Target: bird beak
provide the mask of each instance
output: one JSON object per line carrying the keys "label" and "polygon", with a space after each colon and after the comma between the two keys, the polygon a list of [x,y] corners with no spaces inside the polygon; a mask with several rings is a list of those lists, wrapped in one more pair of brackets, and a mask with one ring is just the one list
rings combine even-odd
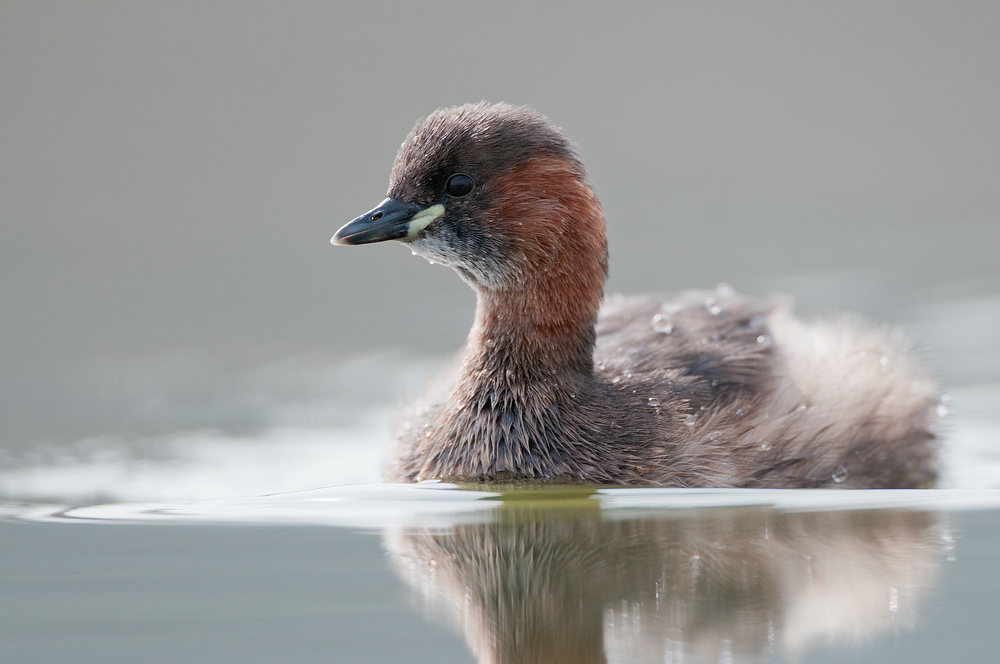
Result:
{"label": "bird beak", "polygon": [[349,246],[393,240],[407,241],[416,238],[423,229],[444,214],[445,210],[441,203],[425,207],[391,198],[386,198],[377,207],[353,220],[338,230],[331,240],[331,244]]}

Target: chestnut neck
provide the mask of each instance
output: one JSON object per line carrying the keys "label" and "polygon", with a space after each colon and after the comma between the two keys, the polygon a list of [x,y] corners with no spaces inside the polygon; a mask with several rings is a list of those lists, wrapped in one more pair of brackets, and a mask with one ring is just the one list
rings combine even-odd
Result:
{"label": "chestnut neck", "polygon": [[495,231],[513,239],[510,264],[516,266],[517,278],[500,286],[477,286],[477,311],[469,339],[470,352],[466,364],[466,375],[519,384],[538,381],[548,383],[592,377],[596,319],[603,295],[607,256],[604,219],[601,207],[577,164],[563,159],[547,158],[533,160],[510,172],[497,183],[499,205],[491,218]]}
{"label": "chestnut neck", "polygon": [[475,321],[469,337],[471,368],[480,373],[484,370],[500,372],[501,377],[533,380],[546,379],[556,373],[590,375],[593,370],[593,356],[596,316],[600,301],[582,303],[572,315],[548,316],[544,312],[556,310],[561,303],[551,294],[560,286],[543,282],[529,285],[522,291],[478,291]]}

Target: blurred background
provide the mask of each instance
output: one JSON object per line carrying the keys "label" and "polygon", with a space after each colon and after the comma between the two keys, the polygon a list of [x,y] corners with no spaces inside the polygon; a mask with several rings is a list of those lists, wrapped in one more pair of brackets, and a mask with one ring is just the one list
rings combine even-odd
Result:
{"label": "blurred background", "polygon": [[[807,316],[854,309],[874,321],[905,325],[956,403],[950,436],[962,448],[997,457],[1000,420],[1000,5],[994,2],[523,2],[128,2],[36,3],[4,1],[0,13],[0,496],[37,500],[164,500],[289,490],[378,479],[378,457],[391,429],[393,409],[448,352],[460,347],[472,318],[474,295],[455,275],[391,244],[349,249],[328,244],[335,229],[383,199],[395,151],[414,121],[437,107],[484,99],[534,105],[576,140],[607,213],[611,256],[610,292],[667,291],[729,282],[742,292],[791,294]],[[973,483],[979,463],[966,463],[955,482]]]}

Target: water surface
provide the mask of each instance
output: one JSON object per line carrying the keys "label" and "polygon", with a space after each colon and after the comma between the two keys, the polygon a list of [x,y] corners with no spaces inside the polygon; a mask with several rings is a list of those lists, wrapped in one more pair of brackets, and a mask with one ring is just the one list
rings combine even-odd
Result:
{"label": "water surface", "polygon": [[7,505],[8,520],[0,525],[2,641],[7,661],[301,661],[576,662],[937,661],[949,657],[986,662],[1000,645],[992,610],[1000,578],[1000,491],[820,491],[603,489],[582,486],[541,488],[500,486],[465,489],[434,483],[414,486],[374,485],[185,504],[118,504],[76,508]]}

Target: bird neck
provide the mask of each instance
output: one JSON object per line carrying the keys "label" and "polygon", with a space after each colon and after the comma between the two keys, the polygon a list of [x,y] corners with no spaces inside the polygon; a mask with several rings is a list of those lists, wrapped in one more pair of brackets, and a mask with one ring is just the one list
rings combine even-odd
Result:
{"label": "bird neck", "polygon": [[592,377],[596,319],[602,299],[607,267],[605,223],[601,206],[577,164],[563,159],[539,158],[520,167],[504,177],[496,197],[500,201],[495,223],[499,230],[516,241],[518,272],[517,281],[497,287],[478,285],[476,319],[470,334],[466,376],[489,376],[501,383],[509,379],[516,383]]}
{"label": "bird neck", "polygon": [[478,293],[475,321],[469,336],[469,355],[466,365],[467,373],[479,377],[489,377],[492,382],[548,382],[562,376],[588,376],[592,374],[596,316],[601,297],[580,297],[568,311],[562,299],[558,285],[550,283],[519,291],[483,292]]}

